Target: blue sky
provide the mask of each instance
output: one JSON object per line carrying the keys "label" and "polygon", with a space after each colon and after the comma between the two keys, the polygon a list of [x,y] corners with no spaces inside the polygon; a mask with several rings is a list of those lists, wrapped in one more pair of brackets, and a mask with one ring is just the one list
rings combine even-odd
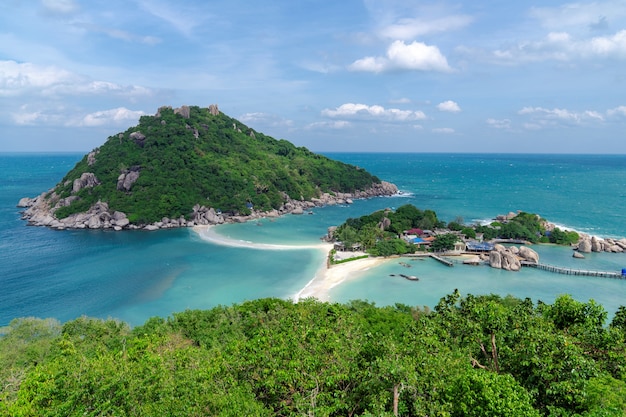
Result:
{"label": "blue sky", "polygon": [[102,144],[107,137],[135,125],[142,114],[153,114],[162,106],[218,104],[221,111],[264,133],[318,151],[589,153],[626,153],[626,0],[582,2],[540,1],[505,2],[501,1],[323,0],[212,1],[130,0],[3,0],[0,6],[0,151],[88,151]]}

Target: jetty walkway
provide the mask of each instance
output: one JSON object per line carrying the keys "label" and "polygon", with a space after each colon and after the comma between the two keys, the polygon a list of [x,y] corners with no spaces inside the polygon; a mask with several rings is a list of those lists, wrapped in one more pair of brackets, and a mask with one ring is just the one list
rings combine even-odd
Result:
{"label": "jetty walkway", "polygon": [[569,275],[582,276],[598,277],[620,279],[626,279],[626,275],[616,272],[599,271],[581,270],[561,267],[538,263],[529,262],[527,261],[522,261],[521,264],[524,267],[531,267],[551,272]]}
{"label": "jetty walkway", "polygon": [[453,267],[454,265],[455,264],[451,261],[445,259],[434,254],[430,254],[430,257],[449,267]]}

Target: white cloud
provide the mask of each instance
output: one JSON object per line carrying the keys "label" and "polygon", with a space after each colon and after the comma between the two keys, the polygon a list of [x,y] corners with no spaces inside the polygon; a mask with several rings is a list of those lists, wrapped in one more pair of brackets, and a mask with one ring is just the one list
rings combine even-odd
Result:
{"label": "white cloud", "polygon": [[25,90],[42,90],[58,84],[66,84],[71,85],[77,82],[78,78],[76,75],[64,70],[52,66],[44,67],[38,66],[28,63],[18,63],[14,61],[0,61],[0,96],[15,96],[20,94]]}
{"label": "white cloud", "polygon": [[387,109],[379,105],[375,105],[369,106],[364,104],[350,103],[345,103],[335,109],[326,109],[322,110],[322,115],[328,117],[355,118],[378,119],[397,121],[420,120],[426,119],[426,115],[421,111],[414,111],[391,108]]}
{"label": "white cloud", "polygon": [[410,104],[411,102],[412,101],[408,98],[399,98],[397,99],[392,99],[388,101],[392,104]]}
{"label": "white cloud", "polygon": [[71,126],[79,126],[92,127],[108,125],[126,125],[130,122],[137,122],[140,117],[146,114],[142,111],[134,111],[120,106],[119,108],[101,111],[99,111],[85,115],[79,122],[72,121],[68,121],[66,125]]}
{"label": "white cloud", "polygon": [[490,118],[486,120],[486,121],[489,126],[493,128],[500,129],[510,129],[511,125],[511,121],[508,119],[499,119],[501,120]]}
{"label": "white cloud", "polygon": [[433,128],[432,131],[433,133],[444,134],[451,134],[455,133],[455,130],[452,128]]}
{"label": "white cloud", "polygon": [[293,121],[281,117],[276,115],[262,112],[243,113],[238,119],[242,122],[248,124],[253,124],[257,125],[277,127],[281,126],[285,127],[289,127],[293,126]]}
{"label": "white cloud", "polygon": [[133,42],[151,45],[155,45],[163,42],[160,38],[148,35],[146,36],[140,36],[124,30],[118,29],[114,29],[90,23],[83,23],[79,24],[74,24],[75,27],[83,28],[89,32],[98,33],[102,33],[114,39],[122,40],[128,42]]}
{"label": "white cloud", "polygon": [[316,122],[309,124],[304,128],[308,130],[323,129],[335,129],[335,130],[348,128],[352,125],[349,121],[339,120],[334,121],[324,121]]}
{"label": "white cloud", "polygon": [[411,40],[428,34],[445,32],[453,30],[457,30],[466,26],[471,23],[473,19],[469,16],[465,15],[455,15],[439,18],[428,19],[412,18],[404,18],[395,23],[389,25],[380,30],[380,35],[387,38],[399,40]]}
{"label": "white cloud", "polygon": [[75,110],[70,110],[63,106],[53,107],[42,107],[38,109],[31,109],[32,105],[22,105],[17,112],[11,113],[11,117],[16,124],[20,125],[24,125],[80,127],[115,126],[126,126],[130,123],[136,123],[141,116],[146,114],[142,111],[135,111],[127,109],[123,107],[86,114],[81,114]]}
{"label": "white cloud", "polygon": [[445,112],[460,112],[461,110],[460,106],[455,102],[450,100],[441,103],[437,105],[438,110]]}
{"label": "white cloud", "polygon": [[32,112],[23,111],[21,112],[14,112],[10,114],[14,122],[18,125],[34,125],[41,121],[45,119],[45,117],[42,113],[38,111]]}
{"label": "white cloud", "polygon": [[492,55],[498,61],[506,63],[531,62],[551,60],[568,62],[577,59],[587,59],[610,58],[626,59],[626,30],[621,30],[613,35],[596,37],[585,39],[575,39],[571,34],[564,32],[550,32],[543,40],[531,42],[529,41],[521,42],[507,49],[495,50]]}
{"label": "white cloud", "polygon": [[609,109],[607,112],[608,115],[611,116],[617,115],[626,116],[626,106],[619,106],[612,109]]}
{"label": "white cloud", "polygon": [[447,61],[436,46],[430,46],[420,42],[415,41],[410,44],[405,44],[404,41],[398,40],[392,43],[387,49],[385,57],[366,57],[353,62],[348,68],[353,71],[374,72],[378,73],[388,71],[403,70],[451,72],[452,70]]}
{"label": "white cloud", "polygon": [[18,63],[14,61],[0,61],[0,96],[11,97],[27,95],[53,96],[74,95],[81,95],[138,97],[155,95],[153,90],[139,86],[125,86],[105,81],[92,80],[53,66],[39,66],[29,63]]}
{"label": "white cloud", "polygon": [[612,36],[606,37],[594,37],[589,41],[580,45],[583,49],[581,52],[585,57],[609,57],[613,56],[622,58],[626,58],[626,30],[621,30]]}
{"label": "white cloud", "polygon": [[550,109],[539,107],[524,107],[517,113],[521,115],[527,115],[533,119],[533,125],[538,125],[543,126],[552,125],[560,123],[573,124],[579,124],[587,122],[600,122],[604,121],[604,116],[597,111],[589,110],[579,112],[556,108]]}

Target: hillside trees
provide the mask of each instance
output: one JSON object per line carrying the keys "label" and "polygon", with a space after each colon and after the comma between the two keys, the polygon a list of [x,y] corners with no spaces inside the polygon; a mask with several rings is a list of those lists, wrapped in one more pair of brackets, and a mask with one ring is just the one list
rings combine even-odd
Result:
{"label": "hillside trees", "polygon": [[[163,217],[176,218],[189,216],[195,203],[228,212],[247,214],[249,202],[257,209],[266,210],[279,208],[285,201],[285,193],[289,198],[309,200],[323,192],[351,192],[367,189],[381,180],[362,169],[315,154],[303,147],[297,147],[285,140],[278,140],[255,131],[222,113],[213,116],[208,109],[191,106],[187,118],[171,109],[161,108],[157,116],[142,116],[138,125],[111,137],[90,156],[86,156],[65,176],[54,190],[61,199],[72,195],[73,182],[86,172],[94,173],[101,184],[84,188],[77,193],[78,199],[57,210],[55,214],[59,218],[87,210],[97,201],[107,202],[111,210],[123,211],[133,223],[146,223],[158,221]],[[120,189],[117,185],[119,176],[132,169],[140,174],[130,189]]]}
{"label": "hillside trees", "polygon": [[541,415],[620,416],[624,412],[625,374],[624,331],[620,325],[622,314],[617,314],[611,326],[605,327],[606,312],[591,300],[584,304],[564,295],[551,304],[494,295],[463,297],[456,291],[442,299],[433,311],[401,305],[378,307],[362,300],[341,304],[304,300],[299,303],[270,298],[205,310],[189,310],[165,319],[156,317],[132,330],[122,322],[82,317],[62,325],[51,320],[21,319],[11,323],[0,340],[0,416],[64,416],[105,415],[132,416],[244,415],[407,416],[436,415],[461,416],[537,416]]}

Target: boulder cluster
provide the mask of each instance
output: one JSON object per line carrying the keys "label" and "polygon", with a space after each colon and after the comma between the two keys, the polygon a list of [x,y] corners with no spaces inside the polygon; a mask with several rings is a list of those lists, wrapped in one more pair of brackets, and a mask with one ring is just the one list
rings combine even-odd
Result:
{"label": "boulder cluster", "polygon": [[[276,217],[286,214],[303,214],[305,210],[315,207],[342,204],[351,204],[353,199],[359,199],[397,194],[398,190],[395,185],[387,182],[383,182],[379,184],[374,184],[369,189],[352,193],[337,193],[333,195],[325,193],[318,198],[314,198],[309,201],[291,199],[285,194],[285,203],[278,209],[267,211],[258,211],[253,209],[250,215],[243,216],[226,214],[217,211],[213,208],[199,205],[193,206],[190,220],[183,217],[172,219],[165,217],[158,222],[146,225],[131,224],[125,213],[111,210],[106,202],[97,202],[87,212],[77,213],[59,220],[54,214],[57,209],[70,204],[78,198],[75,194],[62,199],[52,190],[35,198],[22,198],[17,206],[26,209],[22,214],[22,218],[28,221],[29,225],[40,226],[45,226],[61,230],[66,229],[111,229],[115,230],[130,229],[156,230],[160,229],[241,222],[266,217]],[[73,193],[79,192],[82,188],[94,186],[100,183],[93,174],[85,173],[73,183]],[[129,190],[139,171],[131,168],[120,175],[118,179],[118,190]]]}
{"label": "boulder cluster", "polygon": [[489,254],[489,265],[494,268],[503,269],[509,271],[519,271],[521,268],[521,263],[523,261],[537,264],[539,261],[539,256],[537,252],[525,246],[516,247],[514,246],[506,247],[500,244],[496,244],[493,249]]}
{"label": "boulder cluster", "polygon": [[74,214],[62,219],[57,219],[54,215],[55,209],[63,206],[63,203],[72,198],[64,199],[57,199],[55,205],[51,208],[51,202],[54,201],[54,196],[47,198],[45,193],[33,199],[24,198],[19,201],[18,206],[27,208],[22,215],[23,219],[28,220],[29,225],[44,226],[60,230],[67,229],[106,229],[121,230],[125,228],[130,228],[130,222],[125,213],[117,211],[110,211],[107,203],[101,202],[96,203],[86,212]]}
{"label": "boulder cluster", "polygon": [[626,251],[626,238],[618,239],[610,239],[612,238],[603,239],[593,236],[584,235],[581,238],[576,249],[579,255],[583,253],[600,252],[606,252],[621,253]]}

